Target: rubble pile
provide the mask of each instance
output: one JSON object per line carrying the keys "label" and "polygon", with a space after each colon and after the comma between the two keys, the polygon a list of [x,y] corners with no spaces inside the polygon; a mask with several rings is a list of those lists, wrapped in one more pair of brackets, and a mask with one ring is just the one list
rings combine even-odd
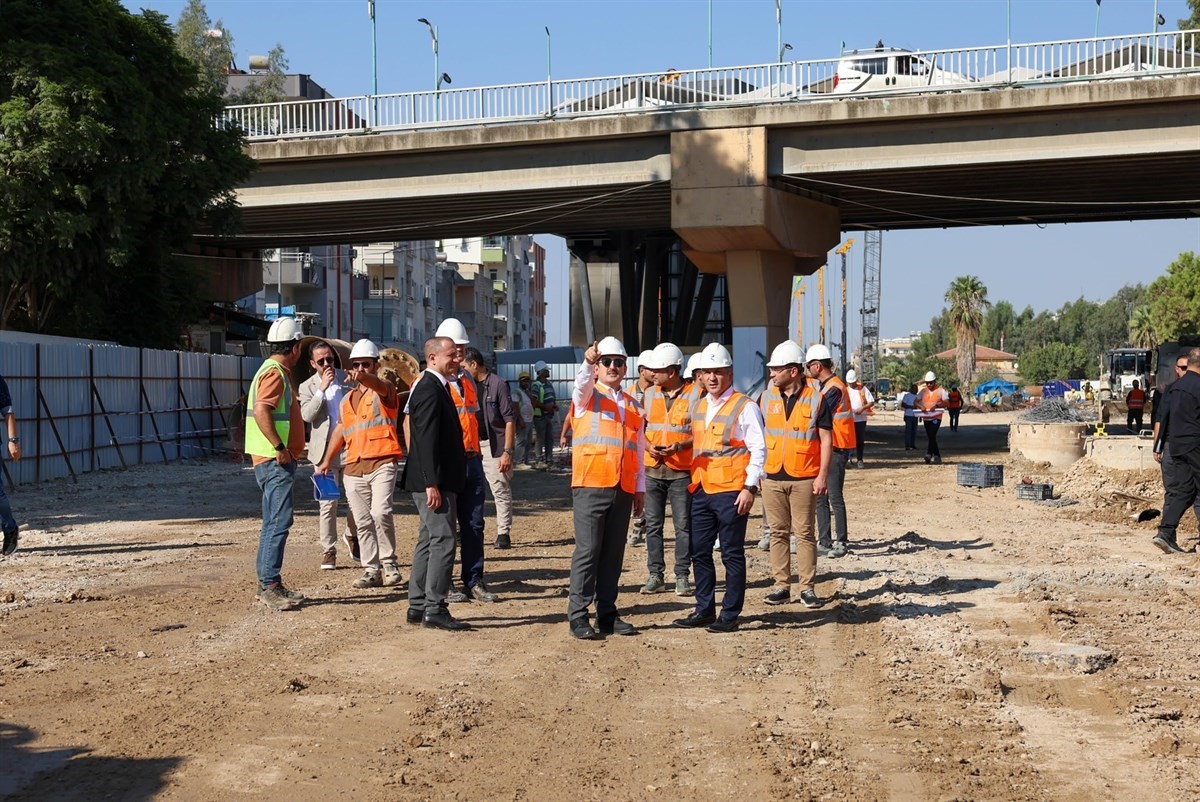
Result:
{"label": "rubble pile", "polygon": [[1049,398],[1018,416],[1018,422],[1039,423],[1085,423],[1097,421],[1096,409],[1090,407],[1084,407],[1072,405],[1061,398]]}

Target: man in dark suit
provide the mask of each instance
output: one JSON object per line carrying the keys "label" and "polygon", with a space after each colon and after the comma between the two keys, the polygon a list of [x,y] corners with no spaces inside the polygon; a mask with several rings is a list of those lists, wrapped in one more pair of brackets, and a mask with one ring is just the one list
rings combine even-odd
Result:
{"label": "man in dark suit", "polygon": [[1165,394],[1165,410],[1155,427],[1156,435],[1153,449],[1156,459],[1162,464],[1165,495],[1162,517],[1153,544],[1165,553],[1185,553],[1185,549],[1178,545],[1176,530],[1183,515],[1190,506],[1200,518],[1200,397],[1200,348],[1193,348],[1175,358],[1177,380],[1169,386]]}
{"label": "man in dark suit", "polygon": [[469,629],[469,624],[454,618],[449,613],[446,599],[450,586],[455,554],[455,495],[463,490],[466,473],[466,462],[461,425],[447,385],[448,379],[459,372],[460,362],[454,341],[447,337],[432,337],[424,343],[427,366],[422,381],[416,382],[409,400],[409,453],[401,479],[403,489],[411,492],[420,517],[420,529],[410,577],[408,623],[423,622],[424,626],[454,631]]}

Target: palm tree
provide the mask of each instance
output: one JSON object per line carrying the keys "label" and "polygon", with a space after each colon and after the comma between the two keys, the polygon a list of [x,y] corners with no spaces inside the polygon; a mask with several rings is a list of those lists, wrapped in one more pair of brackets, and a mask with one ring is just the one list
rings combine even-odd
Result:
{"label": "palm tree", "polygon": [[951,282],[944,299],[949,303],[948,318],[956,334],[956,364],[958,376],[965,388],[970,385],[975,369],[975,356],[977,337],[983,322],[983,311],[991,305],[987,298],[987,289],[977,276],[959,276]]}
{"label": "palm tree", "polygon": [[1150,349],[1157,348],[1157,334],[1149,306],[1143,306],[1135,309],[1132,314],[1129,324],[1129,335],[1131,343],[1136,347]]}

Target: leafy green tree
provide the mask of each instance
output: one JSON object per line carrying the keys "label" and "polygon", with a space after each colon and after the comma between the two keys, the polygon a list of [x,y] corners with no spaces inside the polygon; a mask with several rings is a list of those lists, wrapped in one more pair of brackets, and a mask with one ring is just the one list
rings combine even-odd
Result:
{"label": "leafy green tree", "polygon": [[226,94],[229,103],[235,105],[244,105],[276,102],[285,98],[284,89],[289,62],[284,55],[284,47],[277,43],[267,56],[267,70],[250,74],[244,89],[237,91],[230,90]]}
{"label": "leafy green tree", "polygon": [[1060,342],[1052,342],[1047,345],[1031,349],[1021,355],[1019,366],[1020,375],[1026,383],[1039,384],[1052,379],[1080,379],[1086,377],[1086,369],[1089,363],[1087,356],[1081,347]]}
{"label": "leafy green tree", "polygon": [[1166,274],[1153,281],[1147,290],[1152,324],[1161,342],[1170,342],[1178,339],[1180,335],[1200,333],[1200,258],[1191,252],[1184,252],[1168,266]]}
{"label": "leafy green tree", "polygon": [[1189,18],[1178,19],[1179,30],[1193,30],[1200,29],[1200,0],[1187,0],[1187,4],[1192,13]]}
{"label": "leafy green tree", "polygon": [[984,345],[1001,350],[1006,346],[1011,347],[1011,340],[1017,335],[1018,321],[1015,311],[1011,303],[1005,300],[996,301],[985,313],[979,335],[979,342]]}
{"label": "leafy green tree", "polygon": [[221,96],[225,94],[229,67],[234,62],[234,41],[231,33],[220,19],[213,23],[202,0],[190,0],[175,23],[175,41],[177,49],[199,68],[201,90]]}
{"label": "leafy green tree", "polygon": [[1150,308],[1142,306],[1135,309],[1129,323],[1129,340],[1135,347],[1151,349],[1155,349],[1159,343]]}
{"label": "leafy green tree", "polygon": [[990,303],[987,299],[987,288],[978,277],[968,275],[958,277],[953,280],[945,295],[945,299],[950,305],[948,318],[956,336],[956,361],[957,375],[964,386],[970,386],[975,368],[976,346],[977,338],[983,323],[983,313]]}
{"label": "leafy green tree", "polygon": [[212,121],[223,105],[219,95],[205,88],[194,65],[177,51],[167,18],[155,12],[130,13],[114,0],[5,0],[0,35],[0,270],[0,326],[166,347],[175,344],[182,321],[195,317],[195,280],[174,255],[184,250],[198,228],[227,232],[237,223],[234,189],[252,173],[254,162],[243,153],[241,132],[213,127]]}

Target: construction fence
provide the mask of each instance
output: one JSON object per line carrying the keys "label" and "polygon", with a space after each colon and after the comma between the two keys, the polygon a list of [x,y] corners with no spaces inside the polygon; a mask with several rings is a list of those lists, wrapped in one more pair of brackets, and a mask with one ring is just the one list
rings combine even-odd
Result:
{"label": "construction fence", "polygon": [[144,349],[50,337],[40,338],[18,333],[0,332],[0,372],[10,388],[23,454],[20,462],[9,461],[4,448],[3,479],[9,486],[66,477],[76,479],[79,473],[223,453],[241,454],[245,395],[262,358]]}

